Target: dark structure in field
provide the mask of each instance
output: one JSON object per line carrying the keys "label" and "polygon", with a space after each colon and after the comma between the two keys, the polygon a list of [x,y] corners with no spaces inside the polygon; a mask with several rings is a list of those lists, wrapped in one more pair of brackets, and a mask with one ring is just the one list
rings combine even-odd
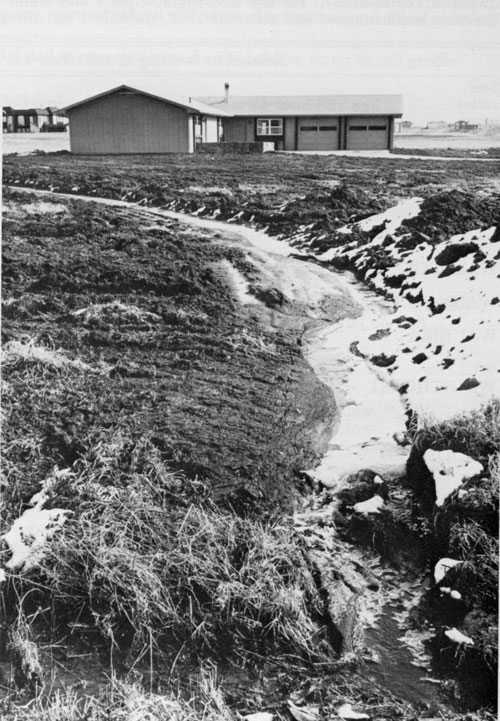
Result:
{"label": "dark structure in field", "polygon": [[224,97],[201,97],[197,100],[225,110],[233,116],[224,121],[224,142],[273,141],[277,150],[321,151],[340,150],[368,150],[391,149],[393,145],[394,118],[402,116],[402,95],[332,95],[298,96],[230,96],[227,83]]}
{"label": "dark structure in field", "polygon": [[402,116],[402,97],[397,95],[272,96],[238,97],[230,96],[227,83],[224,97],[205,97],[185,102],[164,98],[123,85],[64,108],[71,121],[71,151],[80,154],[147,153],[194,152],[198,143],[270,143],[270,149],[294,151],[385,150],[393,148],[394,118]]}
{"label": "dark structure in field", "polygon": [[70,141],[72,152],[78,154],[110,154],[192,152],[197,142],[218,142],[222,132],[220,119],[230,115],[226,112],[197,102],[171,100],[123,85],[116,88],[68,106],[63,110],[70,117],[71,131]]}

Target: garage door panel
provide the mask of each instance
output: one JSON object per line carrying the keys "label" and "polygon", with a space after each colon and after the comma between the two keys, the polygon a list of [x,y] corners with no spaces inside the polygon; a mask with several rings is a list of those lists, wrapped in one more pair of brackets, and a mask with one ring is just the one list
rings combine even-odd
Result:
{"label": "garage door panel", "polygon": [[303,117],[298,119],[298,125],[297,142],[298,150],[337,150],[339,147],[339,125],[337,117]]}
{"label": "garage door panel", "polygon": [[372,117],[361,116],[347,118],[346,149],[351,150],[387,150],[389,146],[389,118],[382,116],[376,116]]}

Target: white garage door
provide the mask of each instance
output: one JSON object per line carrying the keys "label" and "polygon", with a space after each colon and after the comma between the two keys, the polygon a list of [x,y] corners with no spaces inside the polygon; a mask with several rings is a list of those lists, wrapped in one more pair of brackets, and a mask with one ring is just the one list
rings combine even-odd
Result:
{"label": "white garage door", "polygon": [[298,150],[335,150],[339,149],[339,123],[337,117],[303,117],[297,119],[298,125],[298,129],[297,140]]}
{"label": "white garage door", "polygon": [[389,146],[389,119],[385,116],[371,117],[362,116],[358,117],[347,117],[346,149],[351,150],[377,150],[382,149],[387,150]]}

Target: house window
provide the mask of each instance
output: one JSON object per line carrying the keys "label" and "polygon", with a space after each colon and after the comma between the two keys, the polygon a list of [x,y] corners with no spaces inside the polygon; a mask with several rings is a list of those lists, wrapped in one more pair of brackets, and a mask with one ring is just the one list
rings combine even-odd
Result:
{"label": "house window", "polygon": [[386,131],[387,129],[388,128],[384,125],[373,125],[368,128],[371,131]]}
{"label": "house window", "polygon": [[269,136],[267,135],[278,136],[283,135],[283,118],[257,118],[257,135],[260,136]]}
{"label": "house window", "polygon": [[361,125],[357,125],[353,126],[349,126],[349,130],[354,131],[365,131],[367,130],[367,126]]}
{"label": "house window", "polygon": [[301,126],[300,129],[300,131],[317,131],[317,126]]}
{"label": "house window", "polygon": [[319,130],[322,131],[337,131],[337,126],[333,126],[329,125],[330,126],[319,126]]}

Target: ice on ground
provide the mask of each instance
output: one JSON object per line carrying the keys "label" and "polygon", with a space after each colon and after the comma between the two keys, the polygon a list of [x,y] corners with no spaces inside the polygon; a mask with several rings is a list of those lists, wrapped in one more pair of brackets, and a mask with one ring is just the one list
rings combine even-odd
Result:
{"label": "ice on ground", "polygon": [[10,570],[21,568],[25,571],[37,565],[43,555],[45,545],[64,524],[67,519],[73,512],[69,510],[57,508],[53,509],[44,509],[43,507],[49,498],[50,489],[59,478],[72,474],[68,469],[56,471],[49,478],[42,482],[42,489],[31,498],[29,504],[35,506],[25,511],[19,518],[15,520],[9,531],[1,537],[6,543],[12,555],[6,566]]}
{"label": "ice on ground", "polygon": [[409,451],[395,441],[394,436],[406,430],[405,409],[397,389],[388,384],[386,374],[382,377],[374,367],[358,354],[352,352],[353,344],[389,319],[389,304],[371,291],[359,289],[353,282],[349,282],[349,275],[337,276],[362,310],[362,314],[355,318],[349,318],[332,325],[311,330],[306,336],[307,344],[306,357],[319,379],[333,390],[340,413],[338,426],[318,467],[307,471],[310,476],[327,487],[338,488],[354,473],[363,468],[369,468],[385,477],[403,475]]}
{"label": "ice on ground", "polygon": [[464,454],[449,450],[439,451],[428,449],[424,454],[423,458],[427,467],[434,477],[436,492],[436,504],[438,507],[443,505],[444,501],[457,489],[461,486],[464,480],[467,480],[477,475],[483,471],[483,465],[479,462]]}
{"label": "ice on ground", "polygon": [[249,292],[249,283],[240,271],[236,268],[226,259],[224,259],[217,264],[220,269],[227,277],[238,301],[243,305],[258,304],[259,302],[256,297]]}
{"label": "ice on ground", "polygon": [[356,712],[353,708],[352,704],[348,703],[344,703],[336,709],[336,715],[343,719],[367,719],[371,718],[366,714],[361,712]]}
{"label": "ice on ground", "polygon": [[409,219],[417,216],[420,212],[420,208],[423,198],[411,198],[401,202],[384,212],[371,216],[360,221],[356,224],[359,229],[363,231],[368,231],[375,227],[385,223],[385,228],[381,233],[376,236],[379,243],[390,233],[391,234],[400,227],[403,220]]}
{"label": "ice on ground", "polygon": [[434,570],[434,579],[436,584],[439,584],[444,578],[446,574],[449,570],[462,562],[462,561],[454,559],[448,558],[441,558],[436,564]]}
{"label": "ice on ground", "polygon": [[356,503],[353,507],[354,512],[359,513],[365,516],[369,514],[380,513],[380,510],[385,506],[384,501],[382,497],[378,495],[374,495],[373,497],[363,502]]}
{"label": "ice on ground", "polygon": [[[404,220],[417,216],[420,212],[420,206],[423,201],[423,198],[411,198],[400,203],[384,212],[371,216],[356,223],[349,224],[337,230],[336,232],[349,234],[352,230],[355,227],[363,231],[368,231],[380,225],[385,224],[384,229],[376,235],[369,245],[380,245],[383,240],[390,234],[392,235],[401,225]],[[326,251],[317,257],[321,260],[326,261],[330,260],[339,254],[339,248],[334,248]]]}
{"label": "ice on ground", "polygon": [[316,706],[304,706],[300,707],[295,705],[291,700],[288,700],[287,704],[290,713],[295,720],[296,721],[317,721],[319,717],[320,709]]}
{"label": "ice on ground", "polygon": [[274,714],[267,712],[259,712],[243,716],[244,721],[273,721],[274,717]]}
{"label": "ice on ground", "polygon": [[471,646],[474,645],[474,641],[469,637],[465,635],[453,627],[453,628],[445,631],[445,635],[452,641],[458,644],[463,644]]}
{"label": "ice on ground", "polygon": [[63,525],[71,511],[63,509],[52,509],[48,510],[42,509],[39,503],[34,508],[26,510],[20,518],[16,520],[9,531],[2,536],[12,553],[11,559],[6,563],[6,567],[12,570],[22,567],[25,571],[37,565],[43,555],[43,547]]}
{"label": "ice on ground", "polygon": [[451,590],[450,593],[450,597],[455,600],[461,600],[462,598],[462,596],[460,592],[456,590]]}
{"label": "ice on ground", "polygon": [[4,569],[2,568],[0,568],[0,584],[6,581],[6,574]]}

